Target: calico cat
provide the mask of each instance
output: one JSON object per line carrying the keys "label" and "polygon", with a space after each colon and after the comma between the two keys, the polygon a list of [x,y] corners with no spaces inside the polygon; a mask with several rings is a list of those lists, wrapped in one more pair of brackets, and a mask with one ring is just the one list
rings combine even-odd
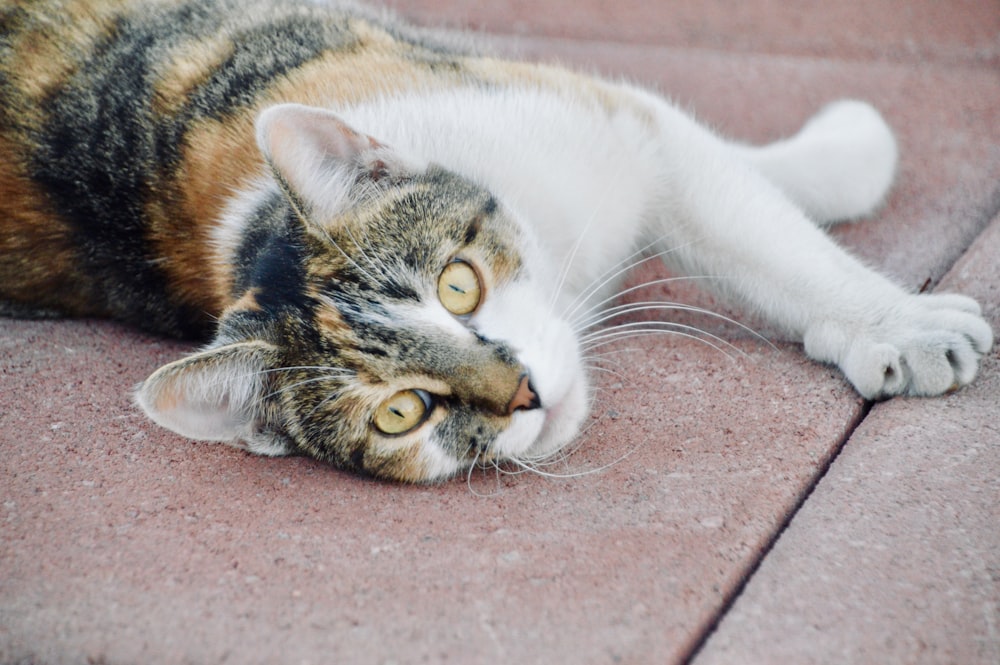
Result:
{"label": "calico cat", "polygon": [[306,454],[355,471],[406,481],[434,481],[481,463],[530,462],[550,456],[576,436],[587,409],[586,331],[614,295],[625,268],[642,254],[660,254],[680,273],[714,276],[712,287],[802,339],[808,356],[838,365],[865,398],[939,394],[969,383],[994,339],[975,302],[959,295],[911,295],[852,259],[816,226],[868,214],[881,202],[892,180],[897,156],[893,136],[878,112],[850,100],[828,107],[791,139],[758,149],[727,143],[649,91],[545,66],[497,60],[360,7],[294,0],[6,0],[0,6],[0,310],[8,316],[108,316],[161,334],[207,340],[206,348],[158,370],[138,388],[137,402],[154,421],[189,438],[227,442],[265,455]]}

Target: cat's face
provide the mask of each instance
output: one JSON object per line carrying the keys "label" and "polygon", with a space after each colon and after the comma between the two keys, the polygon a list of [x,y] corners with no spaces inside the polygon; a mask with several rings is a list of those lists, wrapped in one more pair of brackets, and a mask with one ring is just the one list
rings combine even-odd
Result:
{"label": "cat's face", "polygon": [[510,212],[488,192],[447,171],[405,159],[325,113],[299,107],[280,107],[266,113],[260,122],[259,140],[283,188],[274,194],[291,202],[289,242],[275,243],[248,279],[244,296],[223,315],[213,348],[159,370],[140,390],[139,401],[156,421],[193,438],[244,441],[248,449],[264,453],[302,452],[344,467],[394,479],[420,482],[447,477],[473,465],[516,460],[531,462],[553,454],[574,436],[585,413],[586,385],[574,333],[552,310],[560,266],[547,266],[535,243]]}

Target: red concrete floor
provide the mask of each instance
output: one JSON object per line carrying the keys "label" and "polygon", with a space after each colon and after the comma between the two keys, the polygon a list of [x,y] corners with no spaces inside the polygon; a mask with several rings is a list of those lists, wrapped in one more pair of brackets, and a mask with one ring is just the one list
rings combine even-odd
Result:
{"label": "red concrete floor", "polygon": [[[805,361],[794,344],[762,345],[730,327],[720,331],[747,355],[730,358],[683,339],[629,342],[615,375],[602,375],[594,421],[559,473],[601,470],[574,478],[482,474],[432,487],[406,487],[361,480],[303,459],[259,459],[225,447],[192,443],[151,426],[129,403],[130,387],[188,347],[145,336],[106,321],[0,321],[0,663],[885,663],[998,663],[1000,655],[1000,351],[991,352],[975,385],[943,399],[887,401],[868,410],[834,371]],[[875,218],[835,231],[840,241],[915,289],[958,290],[977,297],[1000,330],[1000,2],[663,2],[579,0],[544,3],[397,0],[393,6],[419,22],[464,24],[489,33],[497,49],[636,80],[659,89],[726,133],[752,142],[788,134],[824,103],[840,97],[866,98],[881,109],[898,132],[903,170],[888,204]],[[714,305],[691,290],[656,294]]]}

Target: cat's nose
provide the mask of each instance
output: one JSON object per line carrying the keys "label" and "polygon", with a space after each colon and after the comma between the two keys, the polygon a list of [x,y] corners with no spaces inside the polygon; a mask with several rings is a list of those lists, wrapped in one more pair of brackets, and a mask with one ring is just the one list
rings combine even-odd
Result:
{"label": "cat's nose", "polygon": [[541,402],[531,383],[530,375],[526,372],[521,375],[517,389],[513,397],[507,407],[507,415],[511,415],[518,410],[527,410],[536,409],[541,407]]}

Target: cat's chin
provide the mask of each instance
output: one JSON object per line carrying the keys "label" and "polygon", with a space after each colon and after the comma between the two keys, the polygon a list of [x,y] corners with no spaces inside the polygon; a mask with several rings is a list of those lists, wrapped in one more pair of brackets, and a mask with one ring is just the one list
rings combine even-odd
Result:
{"label": "cat's chin", "polygon": [[525,457],[528,461],[544,460],[556,454],[577,437],[587,413],[587,389],[586,382],[582,376],[575,380],[562,400],[545,410],[545,419],[541,431],[536,439],[526,452]]}

